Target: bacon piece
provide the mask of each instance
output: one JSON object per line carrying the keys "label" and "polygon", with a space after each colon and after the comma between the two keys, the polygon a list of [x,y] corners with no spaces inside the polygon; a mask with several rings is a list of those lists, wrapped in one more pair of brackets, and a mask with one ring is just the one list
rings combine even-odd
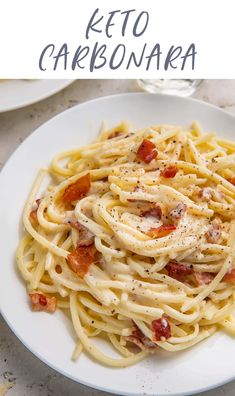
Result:
{"label": "bacon piece", "polygon": [[34,222],[38,224],[37,212],[41,201],[41,199],[37,199],[34,204],[33,207],[32,211],[30,213],[30,217]]}
{"label": "bacon piece", "polygon": [[146,217],[146,218],[150,217],[154,217],[159,220],[161,220],[162,215],[162,211],[160,206],[158,205],[154,206],[156,207],[151,208],[148,210],[141,213],[141,217]]}
{"label": "bacon piece", "polygon": [[137,338],[137,337],[132,336],[128,336],[127,335],[126,340],[134,344],[140,348],[140,349],[144,351],[148,351],[154,353],[157,347],[157,345],[150,340],[150,339],[146,337],[142,339]]}
{"label": "bacon piece", "polygon": [[233,268],[228,272],[227,272],[223,278],[223,281],[230,282],[235,282],[235,268]]}
{"label": "bacon piece", "polygon": [[219,201],[220,201],[223,199],[224,195],[224,193],[210,187],[205,187],[200,190],[198,194],[199,198],[201,198],[202,201],[206,202],[210,202],[212,198],[214,198]]}
{"label": "bacon piece", "polygon": [[30,293],[29,295],[31,299],[32,309],[34,311],[39,311],[54,312],[56,309],[56,299],[54,296],[50,297],[43,295],[45,294],[39,293]]}
{"label": "bacon piece", "polygon": [[143,334],[143,333],[135,323],[135,322],[132,321],[134,329],[133,328],[132,334],[135,338],[136,337],[140,339],[146,336]]}
{"label": "bacon piece", "polygon": [[111,139],[118,137],[122,135],[122,131],[116,131],[112,132],[108,137],[108,140]]}
{"label": "bacon piece", "polygon": [[94,244],[87,246],[78,246],[74,251],[69,254],[67,258],[70,268],[81,277],[83,278],[88,271],[89,270],[89,266],[96,260],[97,251]]}
{"label": "bacon piece", "polygon": [[157,157],[158,152],[157,152],[155,144],[150,141],[151,140],[145,139],[144,139],[140,145],[137,151],[137,155],[136,153],[137,159],[138,159],[148,164],[154,159]]}
{"label": "bacon piece", "polygon": [[153,238],[158,238],[166,236],[172,232],[172,231],[176,230],[176,226],[172,225],[162,225],[157,228],[151,228],[147,233],[147,235]]}
{"label": "bacon piece", "polygon": [[201,285],[206,285],[210,283],[214,278],[214,275],[210,273],[206,272],[194,272],[194,277],[195,281],[199,287]]}
{"label": "bacon piece", "polygon": [[65,203],[69,203],[80,199],[84,197],[89,192],[91,184],[90,177],[90,173],[89,173],[78,179],[75,183],[69,185],[65,190],[62,197],[62,201]]}
{"label": "bacon piece", "polygon": [[134,329],[131,336],[127,336],[126,339],[128,341],[134,344],[140,348],[142,350],[146,350],[150,352],[155,352],[155,350],[157,347],[157,345],[148,338],[143,333],[134,323]]}
{"label": "bacon piece", "polygon": [[233,177],[227,179],[227,181],[234,185],[235,187],[235,176],[231,176]]}
{"label": "bacon piece", "polygon": [[212,188],[208,187],[204,187],[206,188],[202,188],[199,192],[198,196],[200,197],[202,201],[208,202],[212,199],[213,193],[213,192]]}
{"label": "bacon piece", "polygon": [[177,172],[178,172],[178,168],[175,166],[169,166],[167,167],[162,170],[161,169],[160,176],[161,176],[165,178],[174,178]]}
{"label": "bacon piece", "polygon": [[93,244],[94,242],[94,234],[87,228],[77,221],[72,220],[68,220],[67,222],[72,228],[76,229],[79,233],[79,239],[77,245],[78,246],[89,246]]}
{"label": "bacon piece", "polygon": [[162,317],[162,318],[152,321],[151,327],[154,334],[154,340],[157,341],[164,341],[169,338],[171,337],[171,330],[170,325],[168,321],[165,317]]}
{"label": "bacon piece", "polygon": [[221,237],[221,228],[219,224],[212,224],[209,230],[205,234],[207,242],[210,243],[214,244],[218,242]]}
{"label": "bacon piece", "polygon": [[176,261],[171,260],[165,267],[168,272],[168,275],[173,278],[179,281],[184,282],[187,276],[192,274],[194,273],[193,268],[185,264],[176,262],[178,261]]}
{"label": "bacon piece", "polygon": [[187,207],[186,204],[182,203],[179,203],[175,208],[170,211],[170,216],[172,220],[176,220],[176,221],[181,219],[186,211]]}

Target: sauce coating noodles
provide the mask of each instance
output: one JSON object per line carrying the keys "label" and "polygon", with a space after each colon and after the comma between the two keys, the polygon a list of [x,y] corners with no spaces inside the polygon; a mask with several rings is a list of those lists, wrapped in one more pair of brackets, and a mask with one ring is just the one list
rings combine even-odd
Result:
{"label": "sauce coating noodles", "polygon": [[[134,132],[125,122],[112,129],[102,130],[97,140],[90,145],[61,153],[54,158],[48,170],[41,170],[35,182],[24,210],[23,220],[26,233],[17,250],[17,263],[21,274],[27,285],[33,309],[54,312],[56,308],[68,310],[78,340],[72,357],[75,361],[83,350],[101,363],[112,367],[124,367],[138,362],[150,353],[156,353],[159,347],[172,352],[189,348],[221,329],[235,334],[235,322],[233,317],[235,290],[234,250],[235,232],[235,143],[218,138],[214,133],[202,133],[198,125],[193,123],[189,129],[168,125],[153,126]],[[100,335],[104,336],[122,356],[119,360],[105,355],[91,339]],[[43,196],[38,196],[41,184],[46,174],[52,178]]]}

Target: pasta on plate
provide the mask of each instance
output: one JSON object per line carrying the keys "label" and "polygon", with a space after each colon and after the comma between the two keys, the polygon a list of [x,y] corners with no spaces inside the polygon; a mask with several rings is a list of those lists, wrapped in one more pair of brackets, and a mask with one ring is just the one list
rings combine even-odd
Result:
{"label": "pasta on plate", "polygon": [[[41,170],[35,182],[24,210],[23,221],[26,232],[17,249],[17,262],[19,270],[26,283],[32,310],[53,312],[58,308],[69,313],[78,340],[72,357],[75,361],[83,349],[100,363],[115,367],[124,367],[138,362],[150,353],[157,353],[159,348],[173,352],[189,348],[221,329],[235,333],[235,321],[233,316],[235,293],[235,249],[235,143],[219,138],[213,133],[202,133],[196,123],[189,128],[167,125],[153,126],[135,132],[124,122],[109,131],[103,128],[97,140],[90,145],[61,153],[54,158],[49,168]],[[117,359],[106,355],[92,340],[96,335],[107,339],[122,356]],[[43,179],[47,175],[51,176],[47,188],[41,193]]]}

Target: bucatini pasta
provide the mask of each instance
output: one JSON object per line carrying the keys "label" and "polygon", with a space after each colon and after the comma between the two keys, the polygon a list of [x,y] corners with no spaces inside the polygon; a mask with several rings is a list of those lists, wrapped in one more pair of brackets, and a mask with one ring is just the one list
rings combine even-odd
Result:
{"label": "bucatini pasta", "polygon": [[[17,249],[17,261],[20,272],[26,283],[33,310],[44,310],[52,313],[58,308],[69,312],[78,340],[72,357],[75,361],[83,350],[101,363],[112,367],[124,367],[135,363],[161,348],[173,352],[189,348],[213,334],[217,329],[223,329],[235,335],[235,320],[233,316],[235,293],[234,245],[235,241],[235,143],[217,138],[214,133],[202,133],[196,123],[187,129],[169,125],[153,126],[134,132],[125,122],[110,130],[103,129],[95,142],[90,145],[65,152],[56,156],[48,169],[42,169],[35,182],[24,210],[23,221],[26,232]],[[92,340],[97,336],[105,337],[122,356],[118,359],[107,356]],[[51,176],[48,186],[43,193],[39,192],[45,175]]]}

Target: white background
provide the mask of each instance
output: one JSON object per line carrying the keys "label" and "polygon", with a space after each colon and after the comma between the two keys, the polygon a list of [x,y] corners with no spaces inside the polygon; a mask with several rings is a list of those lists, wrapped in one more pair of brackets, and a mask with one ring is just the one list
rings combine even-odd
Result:
{"label": "white background", "polygon": [[[101,0],[97,1],[61,0],[1,0],[0,23],[0,78],[140,78],[230,78],[235,78],[235,63],[234,40],[235,34],[234,11],[234,0],[167,0],[143,1],[123,0],[113,1]],[[104,68],[96,69],[92,74],[89,69],[89,55],[84,61],[84,69],[70,69],[74,53],[79,45],[93,47],[96,40],[101,44],[107,44],[108,48],[106,54],[108,59],[117,44],[122,43],[126,45],[126,54],[135,51],[138,55],[145,42],[147,43],[147,56],[156,43],[160,44],[163,52],[158,72],[154,59],[150,70],[146,71],[146,60],[139,69],[134,67],[125,70],[126,60],[123,66],[115,71],[110,70],[108,62]],[[181,71],[181,62],[176,62],[177,69],[164,70],[164,58],[171,45],[181,45],[185,50],[193,41],[196,45],[197,53],[196,57],[195,70],[191,70],[191,61],[185,70]],[[39,57],[43,48],[50,43],[55,44],[57,53],[63,43],[67,43],[70,52],[68,56],[67,69],[63,69],[61,61],[57,70],[53,72],[53,58],[48,58],[45,64],[48,69],[44,72],[40,71],[38,64]],[[108,12],[119,9],[123,11],[134,8],[138,11],[131,14],[127,26],[125,38],[121,34],[123,16],[117,14],[112,21],[116,24],[109,30],[113,33],[113,38],[107,38],[104,31],[108,16]],[[138,38],[133,37],[132,32],[133,25],[139,13],[144,10],[148,11],[150,15],[149,25],[144,35]],[[97,27],[102,29],[103,33],[92,33],[88,41],[85,37],[85,30],[88,22],[93,12],[98,6],[100,10],[100,15],[104,15],[104,19]]]}

